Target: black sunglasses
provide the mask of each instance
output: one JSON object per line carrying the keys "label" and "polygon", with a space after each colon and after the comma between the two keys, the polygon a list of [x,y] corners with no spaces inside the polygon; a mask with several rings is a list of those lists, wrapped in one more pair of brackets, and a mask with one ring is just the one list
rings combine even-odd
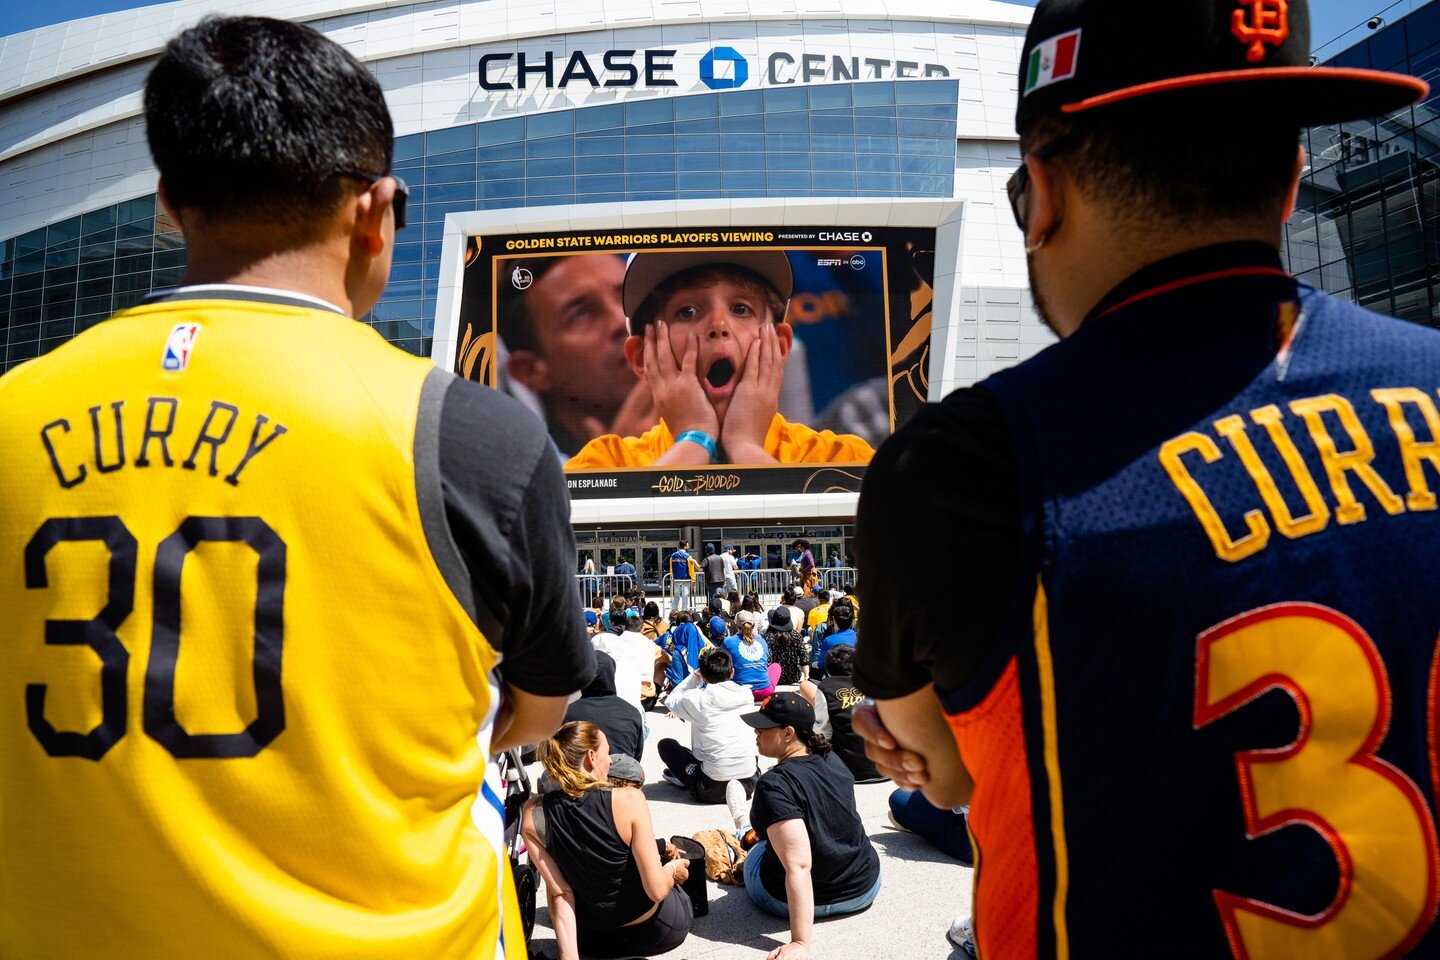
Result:
{"label": "black sunglasses", "polygon": [[355,177],[373,183],[386,176],[392,177],[396,184],[396,192],[392,202],[392,208],[394,212],[396,230],[403,229],[406,225],[406,217],[409,194],[408,186],[402,178],[393,174],[380,174],[354,169],[343,169],[335,172],[339,175]]}
{"label": "black sunglasses", "polygon": [[[1027,230],[1030,175],[1027,167],[1023,162],[1007,181],[1006,189],[1013,216],[1022,233]],[[1079,138],[1078,132],[1072,131],[1062,135],[1045,145],[1028,153],[1041,160],[1048,160],[1075,145]]]}

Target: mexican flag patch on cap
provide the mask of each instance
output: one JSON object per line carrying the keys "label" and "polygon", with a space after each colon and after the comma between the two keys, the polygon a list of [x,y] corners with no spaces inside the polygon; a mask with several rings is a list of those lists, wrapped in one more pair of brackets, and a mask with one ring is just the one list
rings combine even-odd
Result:
{"label": "mexican flag patch on cap", "polygon": [[1075,75],[1082,30],[1076,29],[1040,43],[1032,50],[1027,67],[1023,96],[1057,82],[1071,78]]}

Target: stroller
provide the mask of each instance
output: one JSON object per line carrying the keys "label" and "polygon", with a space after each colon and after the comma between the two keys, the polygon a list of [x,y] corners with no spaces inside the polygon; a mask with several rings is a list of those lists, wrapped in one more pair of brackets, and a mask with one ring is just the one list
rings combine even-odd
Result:
{"label": "stroller", "polygon": [[500,755],[497,759],[500,778],[505,784],[504,804],[504,835],[507,853],[509,857],[524,934],[527,946],[532,935],[536,917],[539,878],[537,869],[525,854],[521,830],[522,811],[525,803],[534,793],[519,749],[513,749]]}

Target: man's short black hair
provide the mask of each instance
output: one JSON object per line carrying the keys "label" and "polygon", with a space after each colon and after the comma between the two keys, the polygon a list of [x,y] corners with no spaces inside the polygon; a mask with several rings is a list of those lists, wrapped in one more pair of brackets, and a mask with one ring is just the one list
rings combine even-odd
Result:
{"label": "man's short black hair", "polygon": [[848,644],[839,644],[830,647],[826,654],[824,666],[827,674],[833,676],[851,676],[855,654],[855,646]]}
{"label": "man's short black hair", "polygon": [[831,607],[831,615],[838,631],[844,631],[849,629],[853,626],[855,617],[853,607],[846,604]]}
{"label": "man's short black hair", "polygon": [[698,669],[703,680],[709,683],[720,683],[730,679],[733,672],[733,660],[729,652],[722,647],[717,647],[701,652]]}
{"label": "man's short black hair", "polygon": [[1103,203],[1138,223],[1153,220],[1174,222],[1247,219],[1278,214],[1293,176],[1300,137],[1300,125],[1260,106],[1240,108],[1231,105],[1139,113],[1135,108],[1118,108],[1082,117],[1041,116],[1025,126],[1021,139],[1022,151],[1031,152],[1066,136],[1071,141],[1054,159],[1067,168],[1085,198]]}
{"label": "man's short black hair", "polygon": [[625,626],[627,630],[637,632],[643,627],[643,618],[637,613],[631,613],[626,616],[625,621]]}
{"label": "man's short black hair", "polygon": [[816,597],[821,604],[828,603],[830,599],[830,591],[823,589],[816,592]]}
{"label": "man's short black hair", "polygon": [[271,18],[210,16],[171,40],[147,79],[145,98],[146,137],[171,205],[299,228],[320,223],[341,201],[347,169],[383,176],[391,172],[393,125],[378,81],[352,54],[308,26]]}

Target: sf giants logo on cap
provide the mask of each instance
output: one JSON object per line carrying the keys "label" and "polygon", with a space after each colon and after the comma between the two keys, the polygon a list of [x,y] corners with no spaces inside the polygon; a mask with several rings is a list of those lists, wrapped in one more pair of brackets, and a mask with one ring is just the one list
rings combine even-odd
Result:
{"label": "sf giants logo on cap", "polygon": [[1248,45],[1246,52],[1247,60],[1253,63],[1262,61],[1266,54],[1265,44],[1277,47],[1283,44],[1288,37],[1288,0],[1239,0],[1240,8],[1233,11],[1231,31],[1242,43]]}
{"label": "sf giants logo on cap", "polygon": [[1041,42],[1032,50],[1027,65],[1023,96],[1052,84],[1073,78],[1076,73],[1082,30],[1076,29]]}
{"label": "sf giants logo on cap", "polygon": [[167,339],[162,359],[162,370],[169,372],[182,372],[186,370],[200,329],[199,324],[177,324],[171,331]]}

